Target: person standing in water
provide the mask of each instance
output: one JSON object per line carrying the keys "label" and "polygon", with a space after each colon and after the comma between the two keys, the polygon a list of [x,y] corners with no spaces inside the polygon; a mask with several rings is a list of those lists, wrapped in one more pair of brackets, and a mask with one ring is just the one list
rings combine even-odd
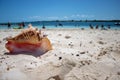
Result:
{"label": "person standing in water", "polygon": [[11,27],[11,25],[9,21],[8,23],[7,26],[8,24],[8,29],[12,28]]}
{"label": "person standing in water", "polygon": [[43,23],[42,29],[45,29],[46,28],[44,24]]}
{"label": "person standing in water", "polygon": [[22,23],[23,29],[25,27],[25,23],[23,21]]}
{"label": "person standing in water", "polygon": [[89,27],[90,25],[90,29],[94,29],[92,25],[90,23]]}

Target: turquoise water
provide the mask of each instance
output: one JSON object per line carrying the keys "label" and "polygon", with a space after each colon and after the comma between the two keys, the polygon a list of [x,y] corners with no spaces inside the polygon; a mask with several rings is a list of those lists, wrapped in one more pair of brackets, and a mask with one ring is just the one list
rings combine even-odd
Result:
{"label": "turquoise water", "polygon": [[[59,22],[55,21],[38,21],[36,22],[26,22],[25,24],[25,28],[27,28],[28,24],[31,24],[36,27],[40,29],[41,28],[42,28],[44,24],[45,28],[49,29],[58,28],[89,28],[90,26],[89,27],[90,23],[93,27],[96,27],[97,24],[100,29],[102,24],[104,27],[105,28],[107,29],[109,25],[111,28],[112,29],[120,29],[120,25],[115,25],[115,22],[78,22],[64,21],[57,21]],[[17,23],[12,23],[11,28],[15,28],[19,27]],[[6,25],[0,25],[0,29],[8,29],[8,26]]]}

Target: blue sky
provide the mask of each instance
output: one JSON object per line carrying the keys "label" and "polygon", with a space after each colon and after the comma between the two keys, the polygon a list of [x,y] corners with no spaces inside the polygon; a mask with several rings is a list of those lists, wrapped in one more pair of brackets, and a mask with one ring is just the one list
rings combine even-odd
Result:
{"label": "blue sky", "polygon": [[120,0],[0,0],[0,22],[14,22],[29,21],[46,20],[72,20],[72,19],[77,20],[81,20],[92,19],[90,20],[97,19],[104,19],[102,20],[109,19],[120,19]]}

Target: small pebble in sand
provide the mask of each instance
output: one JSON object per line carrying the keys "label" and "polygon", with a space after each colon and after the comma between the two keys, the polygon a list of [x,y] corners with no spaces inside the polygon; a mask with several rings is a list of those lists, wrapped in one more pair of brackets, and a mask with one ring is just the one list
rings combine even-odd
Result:
{"label": "small pebble in sand", "polygon": [[6,56],[6,58],[9,58],[9,56]]}
{"label": "small pebble in sand", "polygon": [[99,55],[98,53],[98,56],[102,56],[108,53],[106,52],[108,51],[102,51],[102,53],[101,51]]}
{"label": "small pebble in sand", "polygon": [[100,41],[97,42],[100,44],[104,44],[104,42]]}
{"label": "small pebble in sand", "polygon": [[92,41],[88,42],[91,44],[92,44]]}
{"label": "small pebble in sand", "polygon": [[80,54],[85,54],[85,52],[80,52]]}
{"label": "small pebble in sand", "polygon": [[1,43],[2,43],[1,39],[0,42]]}
{"label": "small pebble in sand", "polygon": [[31,70],[33,68],[28,68],[26,69]]}
{"label": "small pebble in sand", "polygon": [[66,40],[67,39],[71,38],[71,36],[65,36]]}
{"label": "small pebble in sand", "polygon": [[82,45],[82,43],[80,43],[80,48]]}
{"label": "small pebble in sand", "polygon": [[70,46],[72,44],[69,43],[68,45]]}
{"label": "small pebble in sand", "polygon": [[11,68],[7,67],[7,71],[11,70],[9,69]]}
{"label": "small pebble in sand", "polygon": [[86,64],[82,61],[80,61],[82,65],[84,65]]}
{"label": "small pebble in sand", "polygon": [[59,60],[63,59],[61,58],[63,57],[59,57]]}
{"label": "small pebble in sand", "polygon": [[69,44],[70,48],[73,48],[74,45],[69,43],[68,46]]}
{"label": "small pebble in sand", "polygon": [[90,61],[91,63],[90,59],[89,61],[85,61],[86,64],[89,65],[90,65]]}
{"label": "small pebble in sand", "polygon": [[107,76],[105,80],[108,80],[109,77]]}
{"label": "small pebble in sand", "polygon": [[54,56],[57,56],[55,53]]}
{"label": "small pebble in sand", "polygon": [[74,45],[73,45],[71,41],[68,45],[70,46],[71,49]]}
{"label": "small pebble in sand", "polygon": [[71,55],[74,55],[72,52]]}
{"label": "small pebble in sand", "polygon": [[117,72],[117,75],[120,75],[120,72]]}
{"label": "small pebble in sand", "polygon": [[62,34],[58,34],[58,36],[62,36]]}
{"label": "small pebble in sand", "polygon": [[47,79],[48,80],[61,80],[59,76],[60,75],[55,75],[57,76],[53,76]]}
{"label": "small pebble in sand", "polygon": [[79,54],[76,54],[76,56],[79,56]]}

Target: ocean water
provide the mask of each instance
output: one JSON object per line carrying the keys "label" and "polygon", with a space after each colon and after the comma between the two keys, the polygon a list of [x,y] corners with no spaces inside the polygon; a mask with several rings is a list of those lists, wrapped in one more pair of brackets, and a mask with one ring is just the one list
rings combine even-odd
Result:
{"label": "ocean water", "polygon": [[[105,29],[108,29],[108,25],[109,27],[110,25],[111,29],[119,29],[120,31],[120,25],[115,25],[116,22],[86,22],[72,21],[74,22],[70,21],[37,21],[35,22],[25,22],[25,27],[26,29],[28,25],[31,24],[36,27],[40,29],[41,29],[44,25],[46,29],[62,28],[81,28],[79,29],[84,28],[89,28],[90,26],[89,27],[90,23],[94,28],[95,26],[96,28],[97,24],[100,29],[102,25],[103,25]],[[11,29],[14,28],[18,28],[19,27],[17,23],[12,23],[11,25]],[[8,26],[6,25],[0,25],[0,29],[8,29]]]}

